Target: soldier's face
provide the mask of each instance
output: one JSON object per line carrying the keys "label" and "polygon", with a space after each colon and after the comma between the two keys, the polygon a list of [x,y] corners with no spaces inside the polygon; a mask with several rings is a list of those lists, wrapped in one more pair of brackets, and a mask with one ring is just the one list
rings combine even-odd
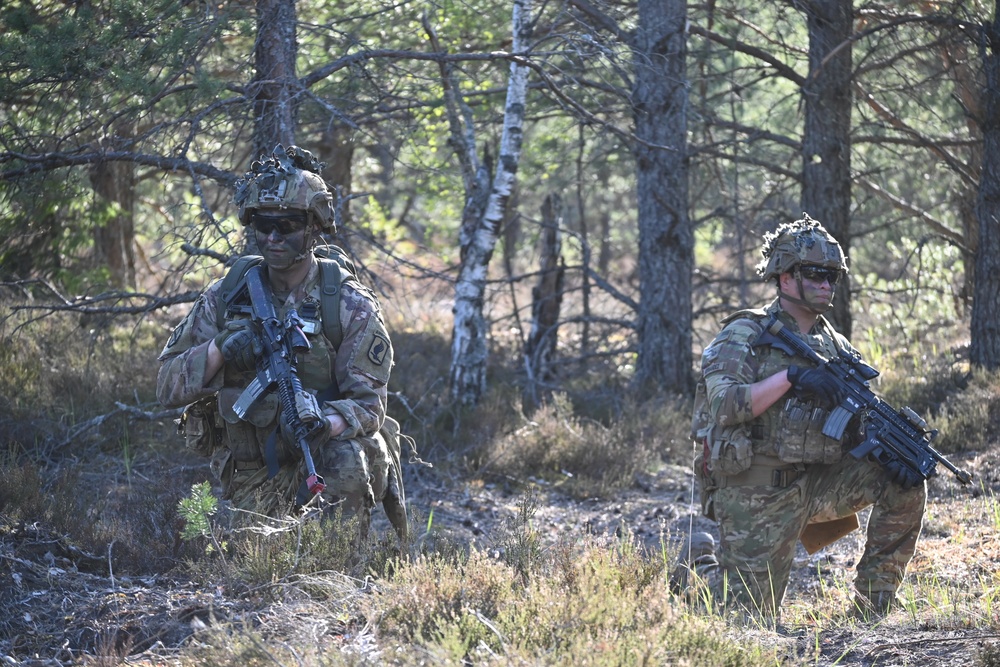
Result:
{"label": "soldier's face", "polygon": [[782,293],[797,297],[805,302],[812,311],[819,313],[825,312],[831,306],[835,293],[835,286],[841,275],[837,272],[820,272],[804,270],[797,273],[793,272],[780,274],[780,287]]}
{"label": "soldier's face", "polygon": [[273,211],[275,212],[258,212],[253,214],[252,223],[260,252],[268,266],[277,269],[284,269],[301,260],[306,253],[309,239],[305,212]]}

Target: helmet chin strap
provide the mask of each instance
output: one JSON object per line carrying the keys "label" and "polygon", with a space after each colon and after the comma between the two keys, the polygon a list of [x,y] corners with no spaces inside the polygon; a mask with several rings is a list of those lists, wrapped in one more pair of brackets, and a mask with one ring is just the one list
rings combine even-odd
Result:
{"label": "helmet chin strap", "polygon": [[790,302],[804,307],[817,315],[821,315],[829,311],[833,305],[833,296],[836,290],[832,291],[830,303],[822,306],[816,304],[805,299],[801,275],[797,267],[794,272],[799,295],[800,296],[796,297],[782,291],[779,284],[778,292],[781,297],[786,299]]}
{"label": "helmet chin strap", "polygon": [[318,244],[318,238],[315,234],[315,227],[310,224],[308,228],[307,227],[309,236],[304,239],[303,247],[303,251],[293,258],[290,266],[294,265],[309,258]]}

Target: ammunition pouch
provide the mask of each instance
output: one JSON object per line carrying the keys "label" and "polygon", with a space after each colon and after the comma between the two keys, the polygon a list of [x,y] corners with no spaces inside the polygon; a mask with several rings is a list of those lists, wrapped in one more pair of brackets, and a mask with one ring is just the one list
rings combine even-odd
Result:
{"label": "ammunition pouch", "polygon": [[700,501],[703,515],[711,520],[715,520],[713,497],[714,492],[720,487],[708,465],[711,448],[707,437],[696,441],[695,447],[699,450],[695,457],[694,464],[694,474],[698,481]]}
{"label": "ammunition pouch", "polygon": [[701,444],[701,450],[695,458],[695,474],[698,479],[703,514],[708,518],[714,520],[713,494],[715,490],[729,486],[728,480],[734,476],[745,474],[751,467],[754,460],[754,454],[750,437],[745,424],[739,424],[734,426],[720,427],[714,425],[702,430],[706,435],[695,441]]}
{"label": "ammunition pouch", "polygon": [[738,475],[750,468],[753,457],[752,441],[744,424],[724,427],[714,426],[708,432],[707,441],[709,445],[709,466],[711,470],[726,476]]}
{"label": "ammunition pouch", "polygon": [[222,434],[224,426],[217,408],[217,400],[214,395],[195,402],[187,406],[179,419],[175,421],[178,433],[184,437],[186,448],[196,454],[207,457],[212,456],[216,449],[222,445]]}
{"label": "ammunition pouch", "polygon": [[843,452],[842,443],[823,434],[822,429],[829,415],[827,410],[795,398],[788,398],[774,423],[773,432],[775,453],[782,462],[794,464],[805,463],[833,464],[841,460]]}
{"label": "ammunition pouch", "polygon": [[246,421],[239,418],[233,408],[243,390],[227,386],[218,393],[219,411],[224,427],[227,456],[213,460],[213,472],[222,483],[224,499],[231,499],[241,480],[253,475],[259,469],[264,467],[264,460],[262,456],[263,444],[268,434],[275,429],[280,399],[273,393],[261,397],[249,412]]}

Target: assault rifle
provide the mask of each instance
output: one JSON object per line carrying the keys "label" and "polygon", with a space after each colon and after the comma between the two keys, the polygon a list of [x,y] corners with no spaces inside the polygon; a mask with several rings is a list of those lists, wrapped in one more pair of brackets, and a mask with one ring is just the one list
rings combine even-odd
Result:
{"label": "assault rifle", "polygon": [[758,341],[790,354],[811,360],[834,378],[842,391],[844,398],[831,412],[824,425],[822,434],[839,441],[852,418],[861,412],[865,440],[849,452],[857,460],[870,455],[884,467],[897,468],[901,466],[925,480],[936,474],[936,464],[940,463],[953,473],[962,484],[968,484],[973,477],[969,472],[959,469],[929,444],[939,434],[936,429],[929,429],[926,421],[908,406],[897,410],[878,397],[870,388],[869,381],[879,375],[879,371],[861,361],[860,355],[840,348],[836,357],[826,360],[773,316],[767,323]]}
{"label": "assault rifle", "polygon": [[245,289],[250,301],[250,307],[231,305],[239,300],[241,290],[234,295],[228,309],[237,312],[249,312],[252,320],[259,328],[262,353],[257,358],[257,374],[232,407],[241,420],[258,398],[273,390],[277,391],[281,405],[282,417],[292,433],[303,454],[307,471],[306,486],[312,494],[320,494],[325,488],[325,481],[316,472],[307,439],[310,429],[299,416],[294,397],[302,389],[297,370],[297,354],[307,352],[311,346],[301,328],[304,323],[294,309],[289,311],[284,321],[280,320],[273,304],[270,286],[266,282],[259,265],[250,268],[245,274]]}

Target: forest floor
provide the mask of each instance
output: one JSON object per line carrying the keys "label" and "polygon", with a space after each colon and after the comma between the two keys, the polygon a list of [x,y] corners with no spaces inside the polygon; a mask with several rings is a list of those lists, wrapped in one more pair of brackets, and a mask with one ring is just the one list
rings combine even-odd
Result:
{"label": "forest floor", "polygon": [[[776,628],[745,628],[746,640],[773,647],[792,664],[835,665],[991,665],[983,655],[997,656],[1000,621],[992,600],[1000,587],[1000,517],[993,494],[1000,476],[1000,449],[952,458],[964,468],[976,471],[976,484],[961,489],[946,470],[931,482],[924,532],[904,590],[911,603],[877,623],[858,622],[850,615],[852,567],[864,547],[860,530],[810,557],[800,548],[780,625]],[[261,612],[240,599],[228,598],[222,587],[206,588],[169,574],[133,578],[113,573],[108,554],[86,554],[69,546],[66,540],[38,525],[0,525],[0,576],[7,600],[5,626],[10,635],[0,638],[0,663],[31,666],[76,664],[95,651],[127,656],[128,664],[166,664],[210,617],[270,624],[270,635],[294,625],[295,606]],[[655,559],[675,552],[678,541],[692,528],[713,531],[713,525],[696,515],[689,471],[679,466],[666,466],[611,499],[574,499],[552,484],[472,481],[449,478],[432,470],[413,475],[408,490],[417,531],[428,530],[459,544],[489,549],[494,535],[507,522],[514,521],[523,505],[525,488],[531,488],[535,507],[530,525],[546,546],[588,535],[617,541],[628,535]],[[377,636],[371,631],[342,637],[357,654],[376,650]],[[388,531],[388,523],[379,515],[372,526],[378,531]]]}
{"label": "forest floor", "polygon": [[[876,622],[864,623],[853,618],[853,567],[863,550],[867,512],[861,513],[861,529],[810,556],[800,544],[781,621],[776,628],[747,627],[746,638],[765,645],[774,645],[791,664],[968,667],[975,665],[1000,665],[995,645],[1000,639],[1000,609],[993,607],[993,596],[1000,595],[1000,527],[996,498],[988,490],[1000,482],[1000,450],[964,457],[949,457],[960,467],[977,472],[974,484],[963,489],[945,469],[929,483],[929,497],[923,535],[902,592],[909,604]],[[554,489],[540,488],[534,527],[548,544],[589,533],[615,540],[628,533],[654,558],[675,553],[682,538],[692,530],[704,530],[718,537],[716,525],[700,515],[699,507],[692,502],[692,477],[686,468],[667,466],[655,475],[647,476],[612,500],[574,500]],[[435,510],[433,524],[443,523],[456,539],[488,547],[492,529],[517,514],[521,497],[500,484],[466,484],[453,489],[435,488],[428,505]]]}

